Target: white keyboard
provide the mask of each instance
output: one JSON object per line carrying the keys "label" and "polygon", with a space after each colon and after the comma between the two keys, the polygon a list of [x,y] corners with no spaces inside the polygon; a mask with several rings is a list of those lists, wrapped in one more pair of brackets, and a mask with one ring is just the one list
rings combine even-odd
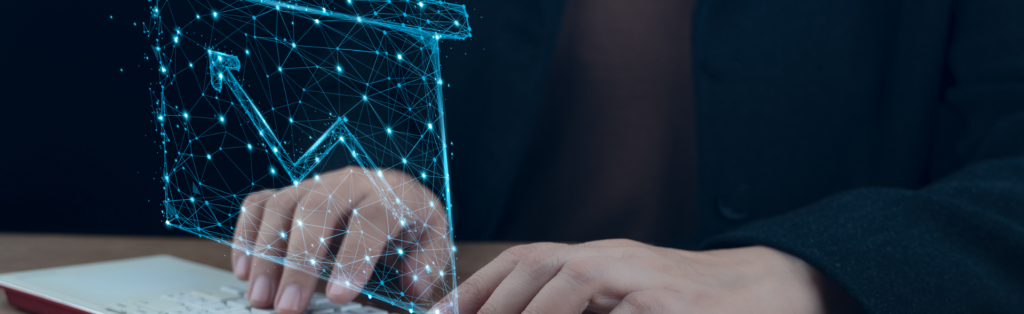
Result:
{"label": "white keyboard", "polygon": [[[217,291],[194,290],[189,292],[174,293],[162,295],[157,298],[134,300],[107,305],[105,309],[114,314],[277,314],[273,309],[262,309],[252,308],[245,297],[246,285],[241,285],[221,286]],[[342,304],[331,303],[323,293],[315,293],[307,309],[305,314],[388,314],[387,311],[353,302]]]}

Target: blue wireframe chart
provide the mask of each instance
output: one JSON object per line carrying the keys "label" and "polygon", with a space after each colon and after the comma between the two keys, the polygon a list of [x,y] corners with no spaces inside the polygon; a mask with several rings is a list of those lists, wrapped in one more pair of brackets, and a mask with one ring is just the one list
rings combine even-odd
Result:
{"label": "blue wireframe chart", "polygon": [[[304,180],[319,180],[319,174],[348,166],[364,173],[357,174],[372,186],[389,214],[404,224],[407,218],[443,205],[444,227],[425,225],[416,227],[436,234],[432,244],[388,237],[396,249],[382,252],[370,283],[361,288],[362,293],[414,312],[423,312],[455,288],[454,247],[451,236],[448,155],[445,134],[439,42],[445,39],[466,39],[471,35],[465,6],[436,1],[374,0],[334,0],[269,1],[251,0],[154,0],[148,30],[158,65],[159,84],[151,91],[157,127],[162,136],[165,225],[236,247],[250,254],[330,280],[342,280],[329,272],[336,261],[333,255],[319,257],[311,252],[281,252],[279,247],[251,242],[238,244],[232,241],[247,196],[261,191],[300,186]],[[403,184],[384,180],[381,169],[398,171],[434,192],[440,204],[400,202],[398,194]],[[429,295],[410,295],[408,287],[393,279],[408,272],[431,273]],[[347,236],[345,228],[333,228],[316,243],[310,243],[310,250],[338,251],[338,239]],[[409,249],[431,254],[433,265],[424,264],[412,271],[398,266],[401,259],[411,256]],[[301,217],[293,217],[292,228],[304,228]],[[279,230],[282,239],[299,230]],[[444,311],[458,313],[453,303]],[[319,209],[330,213],[330,205]]]}

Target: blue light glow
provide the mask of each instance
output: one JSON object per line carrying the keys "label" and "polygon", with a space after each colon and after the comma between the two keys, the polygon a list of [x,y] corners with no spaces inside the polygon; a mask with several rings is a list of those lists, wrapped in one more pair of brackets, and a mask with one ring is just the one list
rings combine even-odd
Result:
{"label": "blue light glow", "polygon": [[[270,242],[291,238],[288,242],[307,241],[308,251],[295,252],[246,240],[234,245],[248,254],[312,274],[413,312],[423,312],[456,287],[450,216],[428,222],[423,217],[450,209],[448,170],[442,91],[440,39],[469,39],[466,7],[439,1],[348,0],[320,1],[305,0],[283,1],[253,0],[223,1],[151,1],[149,27],[154,64],[149,65],[159,83],[151,86],[153,112],[162,140],[165,224],[210,239],[232,239],[235,230],[230,221],[260,225],[260,217],[241,219],[243,200],[259,191],[287,189],[305,191],[358,181],[373,188],[392,219],[389,226],[368,226],[387,231],[399,225],[436,236],[377,253],[349,253],[359,264],[386,261],[403,276],[437,288],[415,297],[409,287],[374,277],[373,290],[362,290],[362,285],[349,284],[348,265],[337,265],[342,271],[329,279],[322,268],[335,262],[341,243],[324,240],[349,236],[343,227],[338,234],[301,235],[312,230],[334,230],[307,216],[288,218],[288,225],[262,235]],[[320,214],[360,216],[347,192],[333,192],[322,205],[305,205],[302,210]],[[437,199],[417,201],[401,194],[411,183],[432,190]],[[414,262],[424,257],[438,264],[403,268],[402,261]],[[348,176],[326,174],[347,165],[356,170]],[[458,313],[453,305],[446,305],[440,313]],[[286,197],[277,191],[268,197]],[[217,240],[232,246],[231,240]],[[432,221],[445,221],[442,227]]]}

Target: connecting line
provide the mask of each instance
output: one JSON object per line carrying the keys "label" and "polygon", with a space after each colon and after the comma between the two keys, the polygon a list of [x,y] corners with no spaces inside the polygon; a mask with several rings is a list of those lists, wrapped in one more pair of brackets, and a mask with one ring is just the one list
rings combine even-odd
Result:
{"label": "connecting line", "polygon": [[[464,39],[471,37],[470,28],[466,20],[434,21],[426,20],[426,25],[411,26],[406,23],[395,22],[373,17],[364,17],[357,15],[332,11],[322,7],[316,8],[277,1],[263,0],[246,0],[252,3],[274,8],[278,10],[286,10],[297,14],[316,15],[346,22],[361,23],[383,28],[398,30],[413,35],[432,37],[436,40],[445,39]],[[425,2],[433,6],[438,6],[438,11],[453,12],[452,18],[468,18],[464,5],[457,5],[444,2],[428,1],[420,1],[421,9]]]}
{"label": "connecting line", "polygon": [[240,61],[236,56],[211,50],[209,55],[211,82],[212,87],[219,92],[226,83],[238,101],[252,125],[257,128],[260,136],[264,141],[272,153],[279,161],[295,185],[308,176],[317,165],[328,156],[339,143],[347,147],[352,157],[364,171],[381,198],[388,201],[381,202],[393,213],[406,213],[410,210],[403,204],[389,201],[398,199],[388,183],[377,173],[371,173],[378,168],[368,156],[356,137],[346,125],[344,117],[339,117],[317,140],[304,154],[294,160],[277,137],[275,133],[231,71],[236,71],[241,69]]}

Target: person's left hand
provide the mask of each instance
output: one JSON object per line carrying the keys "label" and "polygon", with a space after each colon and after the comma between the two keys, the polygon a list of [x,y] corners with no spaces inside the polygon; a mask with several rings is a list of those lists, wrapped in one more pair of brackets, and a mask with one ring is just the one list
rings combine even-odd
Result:
{"label": "person's left hand", "polygon": [[822,289],[824,277],[802,260],[771,248],[761,246],[699,252],[658,247],[628,240],[604,240],[574,245],[543,243],[518,246],[507,250],[457,288],[458,297],[453,293],[440,302],[458,302],[459,311],[465,313],[580,313],[586,310],[599,313],[826,313]]}

